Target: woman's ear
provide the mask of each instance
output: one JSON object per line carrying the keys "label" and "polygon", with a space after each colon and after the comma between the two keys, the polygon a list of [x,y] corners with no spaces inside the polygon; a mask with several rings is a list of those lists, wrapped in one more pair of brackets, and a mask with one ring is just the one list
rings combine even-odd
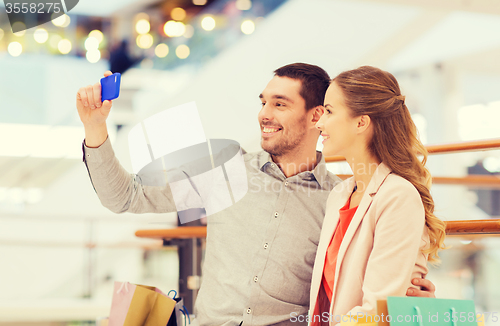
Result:
{"label": "woman's ear", "polygon": [[319,120],[323,114],[324,112],[324,107],[321,105],[319,105],[310,110],[312,113],[312,118],[311,122],[314,124],[316,124]]}
{"label": "woman's ear", "polygon": [[358,122],[357,127],[358,133],[362,133],[366,131],[370,126],[371,124],[371,120],[369,116],[367,115],[363,115],[358,117]]}

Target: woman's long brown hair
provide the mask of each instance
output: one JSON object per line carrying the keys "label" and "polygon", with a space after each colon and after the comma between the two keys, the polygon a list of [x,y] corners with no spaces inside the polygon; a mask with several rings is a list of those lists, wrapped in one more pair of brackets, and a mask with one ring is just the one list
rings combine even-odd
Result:
{"label": "woman's long brown hair", "polygon": [[[346,106],[352,111],[352,116],[369,115],[373,125],[373,136],[368,146],[372,154],[385,164],[396,174],[404,178],[414,185],[420,194],[425,211],[425,219],[430,239],[430,247],[424,251],[429,254],[428,260],[435,263],[439,262],[438,249],[444,249],[445,223],[434,215],[434,202],[430,193],[431,179],[430,173],[425,166],[428,154],[426,149],[419,140],[416,127],[406,106],[397,81],[392,74],[371,66],[364,66],[357,69],[344,72],[335,77],[332,82],[339,86],[343,93]],[[422,160],[418,160],[418,154],[423,156]]]}

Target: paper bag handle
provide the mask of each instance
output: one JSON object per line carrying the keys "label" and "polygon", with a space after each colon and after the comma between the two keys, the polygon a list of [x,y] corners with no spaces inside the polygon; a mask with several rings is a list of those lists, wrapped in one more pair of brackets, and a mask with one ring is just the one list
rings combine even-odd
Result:
{"label": "paper bag handle", "polygon": [[451,316],[452,326],[456,326],[456,322],[457,320],[453,318],[454,314],[456,314],[456,311],[454,307],[452,307],[450,308],[451,314]]}
{"label": "paper bag handle", "polygon": [[120,287],[116,293],[119,294],[125,286],[126,293],[127,291],[127,294],[129,290],[128,289],[128,282],[123,282]]}
{"label": "paper bag handle", "polygon": [[418,325],[420,326],[424,326],[423,324],[423,320],[421,311],[419,307],[420,306],[414,306],[414,308],[417,314],[420,318],[417,318],[418,322]]}

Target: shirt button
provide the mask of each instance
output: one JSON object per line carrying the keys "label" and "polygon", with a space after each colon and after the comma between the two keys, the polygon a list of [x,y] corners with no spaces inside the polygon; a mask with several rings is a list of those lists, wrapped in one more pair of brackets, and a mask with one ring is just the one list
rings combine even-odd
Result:
{"label": "shirt button", "polygon": [[279,212],[275,212],[274,216],[276,217],[274,218],[277,218],[279,214],[277,213]]}
{"label": "shirt button", "polygon": [[258,281],[258,277],[256,276],[253,278],[254,282],[257,282]]}
{"label": "shirt button", "polygon": [[251,314],[251,309],[249,308],[246,310],[247,314]]}
{"label": "shirt button", "polygon": [[268,243],[265,243],[264,245],[264,249],[267,249],[269,247]]}

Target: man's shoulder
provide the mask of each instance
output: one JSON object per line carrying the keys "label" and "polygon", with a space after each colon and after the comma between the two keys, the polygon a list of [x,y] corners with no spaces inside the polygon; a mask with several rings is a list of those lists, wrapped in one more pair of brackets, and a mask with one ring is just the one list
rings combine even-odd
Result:
{"label": "man's shoulder", "polygon": [[342,179],[338,177],[338,176],[327,169],[326,164],[323,159],[322,161],[318,163],[317,169],[319,165],[323,165],[325,166],[318,169],[324,171],[325,175],[324,178],[323,187],[328,187],[330,191],[331,190],[338,184],[342,182]]}
{"label": "man's shoulder", "polygon": [[330,180],[336,185],[338,183],[342,182],[342,179],[335,174],[329,171],[328,170],[326,174],[328,179],[329,180]]}

